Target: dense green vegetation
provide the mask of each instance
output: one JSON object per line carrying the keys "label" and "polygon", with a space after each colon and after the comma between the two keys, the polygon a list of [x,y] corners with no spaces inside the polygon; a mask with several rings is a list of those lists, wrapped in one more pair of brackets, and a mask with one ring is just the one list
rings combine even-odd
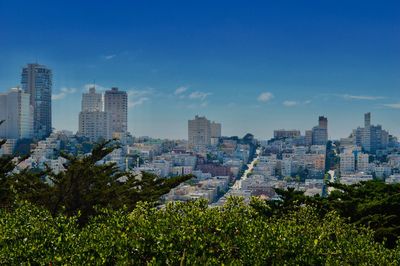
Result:
{"label": "dense green vegetation", "polygon": [[82,227],[77,223],[78,217],[61,215],[52,216],[50,212],[42,208],[26,203],[18,204],[13,211],[0,210],[0,264],[13,265],[23,263],[47,265],[51,262],[55,265],[67,264],[80,265],[97,264],[118,265],[157,265],[161,264],[174,265],[192,264],[201,265],[239,264],[254,265],[322,265],[398,265],[400,249],[388,249],[373,240],[372,231],[347,223],[334,212],[330,212],[321,218],[314,208],[306,207],[294,212],[290,212],[280,217],[268,217],[257,210],[267,208],[263,202],[255,201],[249,206],[244,204],[238,199],[233,198],[222,208],[208,208],[207,203],[203,201],[169,204],[164,209],[157,209],[147,203],[139,203],[132,212],[123,209],[116,211],[104,209],[94,218]]}
{"label": "dense green vegetation", "polygon": [[376,181],[350,186],[329,184],[337,189],[327,197],[305,197],[302,192],[291,190],[276,190],[282,199],[278,201],[254,200],[246,206],[240,198],[231,198],[223,208],[209,208],[205,201],[168,204],[164,207],[157,207],[161,196],[193,176],[184,176],[165,179],[144,172],[139,176],[121,171],[113,164],[97,164],[100,160],[119,146],[113,142],[104,142],[95,146],[90,155],[76,157],[70,154],[60,154],[69,160],[65,165],[66,171],[56,174],[49,170],[43,171],[25,170],[17,173],[13,171],[16,164],[25,158],[0,157],[0,265],[32,264],[37,265],[83,265],[87,264],[126,265],[148,264],[153,265],[202,264],[291,265],[397,265],[400,260],[400,247],[398,239],[400,232],[400,185],[388,185]]}
{"label": "dense green vegetation", "polygon": [[400,184],[385,184],[383,181],[375,181],[361,182],[361,183],[349,186],[336,183],[330,183],[329,186],[336,188],[326,197],[306,197],[303,192],[291,189],[287,190],[276,190],[283,201],[279,201],[267,202],[271,208],[269,215],[275,215],[280,216],[290,211],[298,209],[301,206],[307,205],[315,207],[316,211],[322,216],[331,211],[335,211],[339,215],[344,218],[348,218],[351,223],[368,227],[374,231],[375,240],[381,242],[385,241],[387,247],[394,248],[400,235]]}

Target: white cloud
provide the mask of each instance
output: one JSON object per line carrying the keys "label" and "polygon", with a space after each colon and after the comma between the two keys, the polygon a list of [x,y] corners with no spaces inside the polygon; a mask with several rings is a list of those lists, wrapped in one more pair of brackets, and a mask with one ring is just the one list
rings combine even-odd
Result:
{"label": "white cloud", "polygon": [[154,92],[154,89],[152,88],[146,88],[148,89],[141,90],[131,89],[133,90],[128,90],[128,106],[129,108],[133,108],[141,105],[150,100],[150,94],[151,96]]}
{"label": "white cloud", "polygon": [[196,91],[189,94],[189,99],[199,99],[203,101],[209,96],[211,95],[211,93],[207,93],[198,91]]}
{"label": "white cloud", "polygon": [[143,97],[133,100],[129,100],[128,102],[128,106],[129,108],[133,108],[141,105],[147,101],[150,100],[148,97]]}
{"label": "white cloud", "polygon": [[386,104],[383,104],[383,106],[388,107],[394,109],[400,109],[400,102],[396,103]]}
{"label": "white cloud", "polygon": [[299,104],[297,101],[295,101],[287,100],[283,102],[283,105],[287,107],[290,107],[295,106]]}
{"label": "white cloud", "polygon": [[188,88],[184,86],[180,86],[182,87],[177,88],[174,93],[176,95],[180,95],[185,92],[186,92]]}
{"label": "white cloud", "polygon": [[59,100],[64,99],[67,95],[72,94],[74,94],[77,90],[74,88],[70,88],[64,87],[62,88],[61,88],[59,93],[52,94],[52,100]]}
{"label": "white cloud", "polygon": [[341,95],[344,99],[349,100],[376,100],[383,99],[386,97],[381,96],[377,96],[361,95],[355,95],[343,94],[345,95]]}
{"label": "white cloud", "polygon": [[269,92],[264,92],[260,94],[257,99],[259,100],[257,101],[263,102],[267,102],[271,100],[273,98],[274,98],[273,94]]}
{"label": "white cloud", "polygon": [[116,57],[116,54],[109,54],[111,55],[106,55],[105,54],[104,59],[109,60],[110,60]]}

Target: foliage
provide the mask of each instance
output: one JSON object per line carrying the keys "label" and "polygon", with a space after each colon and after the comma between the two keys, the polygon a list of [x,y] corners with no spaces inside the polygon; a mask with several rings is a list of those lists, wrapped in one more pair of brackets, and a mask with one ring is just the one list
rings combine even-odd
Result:
{"label": "foliage", "polygon": [[321,220],[313,207],[305,207],[280,217],[268,217],[257,210],[270,208],[263,202],[254,200],[250,206],[246,205],[239,198],[231,198],[223,208],[209,208],[205,201],[168,204],[164,209],[157,209],[146,203],[139,203],[131,213],[123,209],[118,211],[104,210],[84,226],[80,227],[75,216],[68,218],[63,215],[52,216],[47,210],[24,203],[19,204],[14,211],[0,210],[0,264],[10,265],[23,264],[34,264],[45,265],[49,263],[75,265],[101,264],[112,265],[159,265],[163,264],[170,265],[219,265],[223,264],[252,265],[396,265],[399,258],[399,250],[386,249],[382,244],[374,242],[371,231],[347,223],[334,212],[330,212]]}
{"label": "foliage", "polygon": [[316,207],[321,216],[333,210],[343,217],[348,218],[351,223],[367,226],[374,230],[374,235],[376,240],[381,242],[385,240],[388,247],[394,247],[400,234],[400,184],[389,185],[381,181],[368,181],[353,185],[345,185],[337,183],[329,183],[329,186],[336,188],[328,197],[306,197],[302,191],[294,191],[293,189],[283,190],[277,189],[276,191],[280,196],[282,200],[268,203],[272,208],[272,212],[277,215],[282,215],[305,204]]}
{"label": "foliage", "polygon": [[192,177],[191,175],[175,177],[168,179],[161,178],[149,173],[134,174],[120,171],[114,163],[104,164],[97,163],[119,146],[111,142],[102,142],[93,148],[92,153],[84,157],[78,157],[66,154],[61,154],[69,161],[65,165],[66,171],[55,174],[51,170],[35,173],[28,169],[16,174],[9,174],[15,166],[9,158],[0,158],[8,162],[4,164],[0,161],[0,174],[1,204],[9,204],[17,199],[27,200],[31,202],[47,208],[54,215],[61,212],[71,217],[80,213],[79,220],[81,224],[86,223],[89,217],[96,214],[99,207],[108,207],[114,209],[118,209],[125,205],[129,210],[133,209],[138,201],[145,201],[154,202],[173,188]]}

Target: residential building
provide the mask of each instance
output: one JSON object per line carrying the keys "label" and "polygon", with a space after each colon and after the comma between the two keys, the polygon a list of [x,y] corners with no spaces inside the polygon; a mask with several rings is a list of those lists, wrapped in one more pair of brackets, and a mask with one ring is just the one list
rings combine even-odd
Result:
{"label": "residential building", "polygon": [[42,139],[50,135],[52,131],[52,101],[51,97],[52,93],[52,71],[44,65],[34,64],[29,64],[22,69],[21,81],[22,89],[30,95],[30,105],[33,106],[33,134],[35,138]]}
{"label": "residential building", "polygon": [[362,153],[358,153],[357,156],[357,171],[362,172],[369,172],[369,155],[367,154]]}
{"label": "residential building", "polygon": [[278,130],[274,130],[274,138],[295,138],[300,136],[300,131],[298,130],[290,130],[280,129]]}
{"label": "residential building", "polygon": [[11,139],[17,139],[32,138],[33,134],[33,123],[32,108],[30,104],[30,95],[18,88],[14,88],[8,92],[0,95],[0,121],[4,120],[3,124],[0,125],[0,138]]}
{"label": "residential building", "polygon": [[340,171],[342,175],[345,174],[351,174],[355,172],[355,156],[353,152],[348,152],[344,153],[341,153],[340,156]]}
{"label": "residential building", "polygon": [[211,130],[210,121],[205,117],[201,117],[197,115],[196,114],[195,119],[191,120],[188,121],[188,141],[189,149],[191,149],[199,151],[203,151],[205,150],[207,146],[211,145]]}
{"label": "residential building", "polygon": [[126,91],[120,91],[118,88],[114,87],[105,92],[104,99],[104,111],[110,115],[110,133],[112,134],[115,132],[127,132],[128,122],[127,123],[128,117],[128,97]]}
{"label": "residential building", "polygon": [[103,111],[103,104],[102,97],[101,93],[97,93],[94,87],[89,89],[89,93],[83,93],[81,107],[82,105],[82,110],[79,115],[79,126],[78,135],[86,137],[91,141],[98,141],[99,139],[103,139],[107,140],[111,138],[110,125],[110,114]]}
{"label": "residential building", "polygon": [[96,93],[96,91],[95,87],[90,87],[88,93],[83,93],[82,96],[81,111],[90,111],[88,112],[102,111],[104,110],[103,105],[103,97],[101,93]]}

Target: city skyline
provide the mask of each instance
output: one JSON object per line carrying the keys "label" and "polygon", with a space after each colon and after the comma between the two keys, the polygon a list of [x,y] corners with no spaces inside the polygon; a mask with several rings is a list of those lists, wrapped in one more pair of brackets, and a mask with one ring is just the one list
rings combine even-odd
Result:
{"label": "city skyline", "polygon": [[[159,3],[151,8],[145,4],[122,2],[110,6],[100,1],[94,6],[88,3],[79,3],[81,9],[75,10],[74,5],[57,3],[57,7],[66,10],[60,15],[50,2],[39,9],[29,2],[26,8],[19,9],[20,3],[0,3],[0,30],[8,41],[0,43],[0,92],[4,93],[19,84],[22,67],[35,61],[50,68],[53,74],[53,127],[77,132],[81,95],[94,83],[100,92],[116,87],[129,93],[128,130],[137,136],[147,135],[153,137],[187,139],[187,120],[198,114],[223,123],[223,135],[243,135],[248,132],[263,140],[272,137],[274,129],[299,129],[303,132],[313,127],[318,116],[329,117],[329,139],[347,137],[355,127],[363,125],[362,113],[373,112],[373,124],[379,124],[396,136],[400,135],[398,116],[400,111],[399,78],[400,63],[399,6],[396,2],[378,4],[366,1],[362,4],[343,2],[332,4],[316,2],[306,8],[294,2],[287,6],[277,3],[242,6],[236,3],[221,2],[208,9],[209,4],[196,5]],[[20,25],[16,13],[33,23]]]}

